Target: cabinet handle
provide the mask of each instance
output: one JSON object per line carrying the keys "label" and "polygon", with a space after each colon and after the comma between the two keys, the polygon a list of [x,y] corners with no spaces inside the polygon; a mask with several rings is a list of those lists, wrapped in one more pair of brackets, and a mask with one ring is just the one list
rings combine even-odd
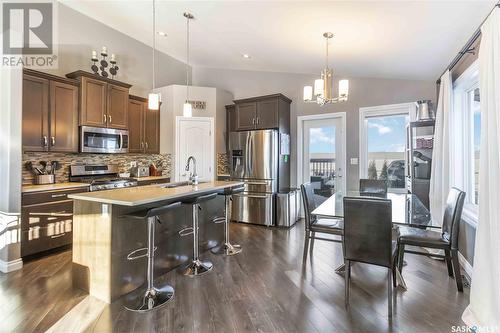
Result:
{"label": "cabinet handle", "polygon": [[256,120],[257,126],[259,123],[259,117],[257,117]]}
{"label": "cabinet handle", "polygon": [[256,123],[255,118],[252,119],[252,124],[255,125]]}
{"label": "cabinet handle", "polygon": [[54,146],[55,146],[56,142],[55,137],[53,136],[51,136],[51,145]]}
{"label": "cabinet handle", "polygon": [[104,123],[107,123],[107,118],[106,114],[103,115],[104,121]]}
{"label": "cabinet handle", "polygon": [[142,150],[144,147],[144,142],[141,142],[140,147]]}
{"label": "cabinet handle", "polygon": [[43,144],[44,147],[48,146],[48,141],[47,136],[44,135],[42,138]]}
{"label": "cabinet handle", "polygon": [[111,115],[108,115],[109,121],[110,124],[112,122],[112,118]]}
{"label": "cabinet handle", "polygon": [[61,233],[63,234],[54,235],[50,236],[52,239],[61,237],[65,235],[65,233]]}
{"label": "cabinet handle", "polygon": [[149,147],[148,144],[148,142],[145,143],[145,144],[146,151]]}
{"label": "cabinet handle", "polygon": [[68,195],[66,194],[52,194],[51,196],[52,198],[65,197]]}

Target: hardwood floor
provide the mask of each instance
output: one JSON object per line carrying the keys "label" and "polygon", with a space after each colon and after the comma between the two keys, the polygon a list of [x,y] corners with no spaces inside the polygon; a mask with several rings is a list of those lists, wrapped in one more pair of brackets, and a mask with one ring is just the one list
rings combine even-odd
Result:
{"label": "hardwood floor", "polygon": [[162,277],[175,287],[175,299],[164,307],[146,314],[133,313],[124,309],[119,300],[109,306],[71,287],[71,252],[67,251],[26,263],[22,270],[0,275],[0,331],[43,332],[49,329],[54,332],[287,332],[451,332],[451,325],[463,325],[460,317],[468,303],[469,288],[458,294],[453,278],[448,277],[445,262],[412,255],[404,256],[408,263],[403,272],[408,288],[407,292],[398,287],[394,293],[394,319],[389,323],[387,316],[386,269],[357,264],[353,268],[349,312],[344,305],[344,278],[333,271],[341,262],[340,244],[316,240],[313,254],[304,266],[302,262],[303,236],[303,224],[299,223],[290,230],[235,224],[231,224],[231,235],[233,242],[243,245],[243,252],[233,258],[204,253],[203,257],[212,260],[215,267],[211,273],[197,278],[186,277],[174,271]]}

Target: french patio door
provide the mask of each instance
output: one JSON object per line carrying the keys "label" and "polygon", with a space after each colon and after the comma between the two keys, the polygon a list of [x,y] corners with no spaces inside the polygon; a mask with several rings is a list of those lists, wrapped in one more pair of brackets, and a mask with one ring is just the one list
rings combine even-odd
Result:
{"label": "french patio door", "polygon": [[302,145],[303,149],[302,158],[302,183],[309,182],[313,185],[315,194],[320,198],[326,199],[336,192],[340,192],[345,193],[345,183],[344,179],[345,175],[345,150],[343,136],[344,138],[344,122],[342,117],[330,117],[321,119],[304,119],[302,123]]}

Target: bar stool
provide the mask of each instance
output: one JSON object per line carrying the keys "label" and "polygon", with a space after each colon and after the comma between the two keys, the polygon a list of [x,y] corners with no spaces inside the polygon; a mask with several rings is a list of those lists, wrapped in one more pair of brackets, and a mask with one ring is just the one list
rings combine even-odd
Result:
{"label": "bar stool", "polygon": [[242,251],[241,245],[231,244],[229,240],[229,224],[231,216],[232,207],[231,203],[233,194],[240,193],[244,191],[244,186],[239,186],[241,187],[226,188],[218,193],[220,195],[224,195],[225,201],[225,208],[224,231],[224,244],[215,250],[214,253],[219,254],[224,254],[228,256],[236,255]]}
{"label": "bar stool", "polygon": [[193,234],[193,257],[191,263],[183,270],[183,274],[189,276],[198,276],[206,273],[210,271],[213,267],[213,263],[207,260],[199,260],[199,219],[198,212],[201,208],[200,203],[214,199],[217,195],[217,193],[213,193],[211,194],[205,195],[197,197],[182,199],[181,202],[183,204],[192,206]]}
{"label": "bar stool", "polygon": [[133,292],[130,297],[125,299],[125,307],[129,310],[139,312],[146,312],[163,305],[172,299],[174,295],[174,291],[173,287],[166,283],[154,286],[154,276],[155,226],[155,222],[159,222],[159,216],[175,208],[180,207],[181,202],[177,202],[164,206],[131,213],[121,216],[124,218],[130,218],[142,221],[147,221],[148,227],[148,236],[147,253],[142,255],[133,256],[133,254],[145,249],[139,249],[132,252],[127,258],[132,260],[144,257],[148,257],[147,268],[147,289],[137,297]]}

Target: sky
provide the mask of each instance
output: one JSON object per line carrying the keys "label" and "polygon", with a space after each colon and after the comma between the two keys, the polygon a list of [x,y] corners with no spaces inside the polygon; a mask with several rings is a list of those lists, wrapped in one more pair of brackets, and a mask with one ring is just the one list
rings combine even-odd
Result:
{"label": "sky", "polygon": [[[407,116],[386,116],[384,117],[369,118],[367,121],[368,131],[368,152],[404,152],[406,131]],[[312,128],[310,131],[310,153],[335,153],[335,127],[323,127],[321,128]]]}

